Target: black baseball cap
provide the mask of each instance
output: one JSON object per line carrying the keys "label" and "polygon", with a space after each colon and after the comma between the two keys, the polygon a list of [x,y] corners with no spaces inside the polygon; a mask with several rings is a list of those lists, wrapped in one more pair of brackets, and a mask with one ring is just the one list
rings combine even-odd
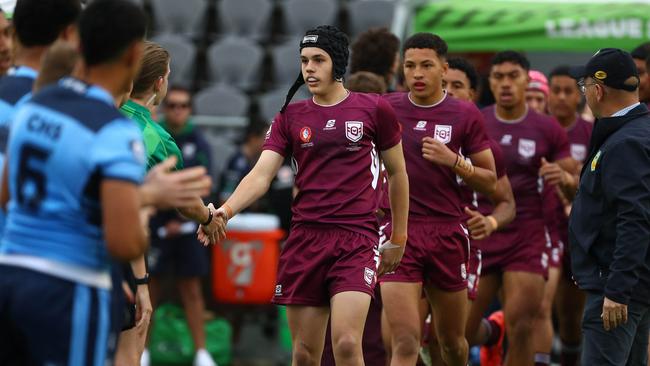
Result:
{"label": "black baseball cap", "polygon": [[593,78],[612,88],[633,91],[637,89],[639,82],[635,85],[624,84],[626,80],[634,76],[639,81],[638,71],[632,57],[628,52],[615,48],[605,48],[600,50],[595,54],[591,58],[585,66],[575,66],[570,68],[569,73],[572,77],[579,80],[588,76]]}

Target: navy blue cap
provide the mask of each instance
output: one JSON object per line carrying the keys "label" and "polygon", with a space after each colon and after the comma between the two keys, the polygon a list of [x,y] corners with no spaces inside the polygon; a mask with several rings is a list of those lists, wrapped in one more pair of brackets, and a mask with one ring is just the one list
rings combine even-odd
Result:
{"label": "navy blue cap", "polygon": [[[572,77],[579,80],[586,77],[591,77],[612,88],[633,91],[638,88],[638,83],[639,78],[637,69],[631,54],[620,49],[612,48],[603,48],[593,55],[586,65],[571,67],[569,73]],[[624,84],[631,77],[636,77],[637,81],[636,85]]]}

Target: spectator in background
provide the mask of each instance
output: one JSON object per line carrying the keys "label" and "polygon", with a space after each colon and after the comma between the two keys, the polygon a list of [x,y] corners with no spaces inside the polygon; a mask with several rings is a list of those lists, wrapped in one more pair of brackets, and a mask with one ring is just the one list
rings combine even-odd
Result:
{"label": "spectator in background", "polygon": [[8,20],[6,15],[0,7],[0,76],[6,75],[12,65],[13,61],[12,54],[12,45],[13,47],[12,37],[13,35],[11,22]]}
{"label": "spectator in background", "polygon": [[[149,270],[151,275],[150,292],[152,304],[156,306],[160,298],[160,276],[167,274],[174,275],[196,351],[194,366],[209,366],[216,365],[207,351],[204,324],[205,305],[201,285],[201,278],[208,274],[209,268],[207,249],[199,243],[196,237],[197,224],[181,216],[176,210],[161,212],[152,218],[151,247],[148,256]],[[175,86],[169,89],[163,104],[164,117],[160,124],[173,138],[182,154],[185,167],[202,166],[209,170],[211,166],[209,144],[191,121],[191,94],[186,88]]]}
{"label": "spectator in background", "polygon": [[443,76],[443,89],[446,89],[448,94],[453,97],[463,100],[475,102],[476,101],[478,81],[478,75],[475,69],[471,63],[465,59],[460,57],[452,57],[447,60],[449,67]]}
{"label": "spectator in background", "polygon": [[[252,121],[247,128],[245,134],[243,142],[239,148],[229,159],[220,179],[219,190],[219,199],[222,203],[226,201],[234,191],[239,183],[250,171],[257,161],[262,151],[263,146],[268,128],[268,125],[262,122]],[[263,198],[250,206],[249,211],[265,211],[269,209],[265,199]]]}
{"label": "spectator in background", "polygon": [[646,61],[650,55],[650,42],[646,42],[636,47],[636,48],[630,52],[633,59],[638,72],[640,82],[639,87],[639,96],[640,102],[648,104],[650,101],[650,81],[648,78],[647,70]]}
{"label": "spectator in background", "polygon": [[528,71],[529,81],[525,94],[526,102],[530,108],[540,114],[547,114],[547,105],[549,90],[547,77],[542,72],[535,70]]}
{"label": "spectator in background", "polygon": [[359,71],[368,71],[383,77],[389,91],[393,91],[395,88],[396,75],[398,71],[400,63],[399,49],[400,43],[399,39],[386,28],[372,28],[360,34],[352,45],[351,50],[351,58],[350,73],[356,73]]}

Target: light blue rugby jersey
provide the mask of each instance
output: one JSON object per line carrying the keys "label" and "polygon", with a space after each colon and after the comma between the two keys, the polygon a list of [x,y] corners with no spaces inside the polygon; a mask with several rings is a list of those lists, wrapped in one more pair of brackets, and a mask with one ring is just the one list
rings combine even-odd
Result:
{"label": "light blue rugby jersey", "polygon": [[8,176],[10,198],[4,236],[0,248],[0,263],[21,266],[96,287],[110,287],[110,264],[101,226],[100,184],[103,179],[127,180],[139,185],[144,178],[145,162],[141,131],[136,124],[122,115],[113,105],[113,99],[108,92],[96,86],[90,86],[72,78],[65,78],[56,85],[42,90],[17,110],[11,128],[8,146]]}
{"label": "light blue rugby jersey", "polygon": [[[9,70],[8,74],[4,77],[0,78],[0,167],[4,166],[5,154],[10,126],[16,108],[22,104],[31,97],[33,85],[37,75],[36,70],[25,66],[19,66]],[[5,213],[0,209],[0,238],[3,231],[5,220]],[[0,182],[2,178],[2,169],[0,168]]]}

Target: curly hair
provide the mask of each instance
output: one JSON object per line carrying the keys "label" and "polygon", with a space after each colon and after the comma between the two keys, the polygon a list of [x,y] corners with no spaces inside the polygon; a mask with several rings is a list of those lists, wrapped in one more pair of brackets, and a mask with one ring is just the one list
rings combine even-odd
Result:
{"label": "curly hair", "polygon": [[396,55],[399,51],[400,42],[398,38],[386,28],[372,28],[359,35],[352,45],[351,60],[351,73],[355,73],[359,71],[367,71],[382,76],[387,83],[395,61]]}

